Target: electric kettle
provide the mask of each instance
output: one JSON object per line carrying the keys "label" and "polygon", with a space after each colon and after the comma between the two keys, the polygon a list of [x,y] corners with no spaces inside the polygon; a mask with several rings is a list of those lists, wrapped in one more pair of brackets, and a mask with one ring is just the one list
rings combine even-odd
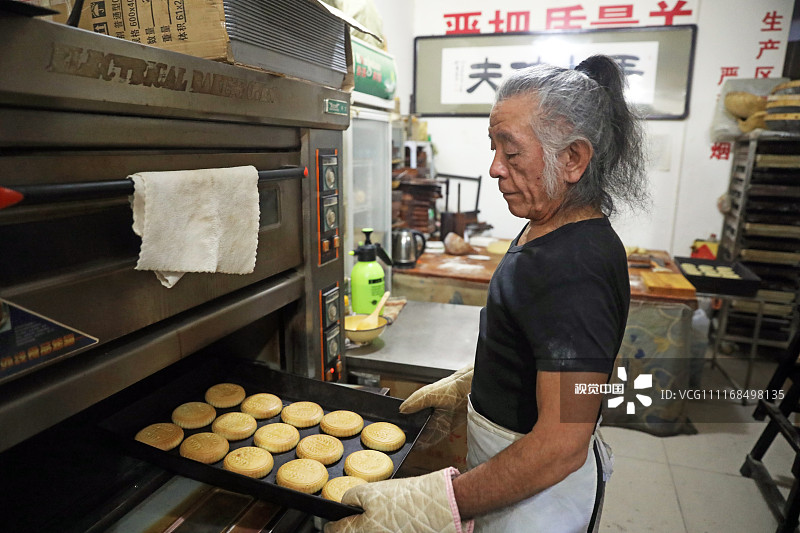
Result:
{"label": "electric kettle", "polygon": [[404,228],[393,231],[392,262],[394,267],[405,268],[413,268],[417,260],[422,254],[425,248],[426,240],[423,234],[419,231],[407,228]]}

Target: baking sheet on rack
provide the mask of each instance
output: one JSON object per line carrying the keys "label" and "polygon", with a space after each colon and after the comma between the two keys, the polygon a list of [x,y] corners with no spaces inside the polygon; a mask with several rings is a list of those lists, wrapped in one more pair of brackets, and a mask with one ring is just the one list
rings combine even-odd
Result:
{"label": "baking sheet on rack", "polygon": [[[318,495],[310,495],[279,486],[275,482],[276,471],[285,463],[296,458],[295,450],[273,455],[274,462],[273,470],[263,479],[254,479],[224,470],[221,461],[207,465],[181,457],[177,449],[165,452],[134,440],[135,434],[145,426],[159,422],[171,422],[171,411],[180,404],[190,401],[204,401],[205,391],[212,385],[223,382],[236,383],[243,386],[248,396],[260,392],[272,393],[280,397],[284,405],[297,401],[313,401],[321,405],[325,413],[340,409],[350,410],[362,415],[365,425],[379,421],[388,421],[397,425],[406,433],[406,443],[398,450],[388,454],[394,463],[393,477],[410,451],[429,418],[431,409],[410,415],[402,415],[397,411],[402,400],[272,370],[262,363],[232,358],[212,359],[147,395],[104,420],[99,426],[115,435],[118,441],[130,454],[190,478],[234,491],[248,494],[327,519],[335,520],[360,512],[358,508],[327,500]],[[344,460],[349,454],[366,448],[361,444],[360,435],[341,439],[345,449],[342,459],[327,467],[330,479],[343,475]],[[253,445],[253,438],[230,442],[230,450]],[[301,438],[320,432],[319,425],[299,430]],[[209,425],[202,428],[184,431],[186,437],[196,433],[211,431]],[[258,421],[259,428],[267,424],[281,421],[279,416]],[[217,415],[239,410],[238,406],[233,408],[217,409]]]}

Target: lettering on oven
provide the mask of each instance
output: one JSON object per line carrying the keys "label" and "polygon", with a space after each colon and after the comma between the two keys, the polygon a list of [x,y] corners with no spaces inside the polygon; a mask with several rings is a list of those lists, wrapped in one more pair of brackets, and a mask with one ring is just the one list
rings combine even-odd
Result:
{"label": "lettering on oven", "polygon": [[204,94],[228,98],[275,103],[278,95],[275,89],[264,84],[235,77],[195,70],[188,72],[186,68],[153,61],[58,43],[52,43],[50,62],[45,69],[50,72],[130,85]]}

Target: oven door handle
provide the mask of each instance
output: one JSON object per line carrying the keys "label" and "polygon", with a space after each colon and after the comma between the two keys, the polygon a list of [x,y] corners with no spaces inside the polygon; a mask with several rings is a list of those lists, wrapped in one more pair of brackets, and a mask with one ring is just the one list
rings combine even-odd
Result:
{"label": "oven door handle", "polygon": [[[23,203],[30,204],[49,203],[132,195],[135,187],[130,179],[119,180],[88,182],[64,184],[55,184],[25,185],[0,187],[0,209]],[[308,167],[287,167],[274,170],[258,171],[259,183],[279,179],[308,177]]]}

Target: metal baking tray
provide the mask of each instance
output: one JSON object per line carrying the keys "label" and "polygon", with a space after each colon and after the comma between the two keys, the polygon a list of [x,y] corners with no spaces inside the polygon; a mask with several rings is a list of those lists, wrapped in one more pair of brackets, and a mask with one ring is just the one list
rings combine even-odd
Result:
{"label": "metal baking tray", "polygon": [[[259,362],[228,357],[211,359],[150,393],[100,422],[99,426],[112,434],[128,453],[186,477],[233,491],[250,495],[333,521],[363,511],[359,508],[324,499],[318,494],[310,495],[279,486],[275,482],[276,473],[280,466],[296,458],[295,450],[273,455],[274,467],[265,478],[256,479],[223,470],[222,461],[207,465],[181,457],[177,448],[166,452],[134,440],[134,436],[141,429],[155,422],[171,422],[171,411],[180,404],[190,401],[204,401],[205,390],[216,383],[231,382],[243,386],[248,396],[263,391],[279,396],[284,405],[301,400],[313,401],[321,405],[325,413],[340,409],[352,410],[363,417],[365,426],[373,422],[386,421],[397,425],[406,433],[406,442],[402,448],[389,454],[394,464],[393,477],[412,448],[432,413],[430,408],[411,415],[400,414],[398,410],[402,400],[344,386],[301,377],[273,370]],[[345,449],[342,459],[327,467],[330,479],[343,475],[344,460],[349,454],[366,448],[361,444],[360,435],[341,439]],[[230,442],[230,450],[254,445],[251,438]],[[318,425],[299,430],[301,438],[321,432]],[[259,428],[269,423],[280,422],[280,415],[257,422]],[[196,430],[184,430],[185,436],[210,431],[210,425]],[[217,410],[218,416],[226,412],[238,411],[238,407]]]}
{"label": "metal baking tray", "polygon": [[[729,262],[686,257],[674,257],[674,261],[679,265],[682,273],[691,284],[695,286],[697,292],[733,295],[752,297],[756,295],[761,283],[761,279],[740,262]],[[731,279],[716,277],[698,276],[686,273],[682,264],[722,266],[731,267],[735,273],[739,275],[741,279]]]}

